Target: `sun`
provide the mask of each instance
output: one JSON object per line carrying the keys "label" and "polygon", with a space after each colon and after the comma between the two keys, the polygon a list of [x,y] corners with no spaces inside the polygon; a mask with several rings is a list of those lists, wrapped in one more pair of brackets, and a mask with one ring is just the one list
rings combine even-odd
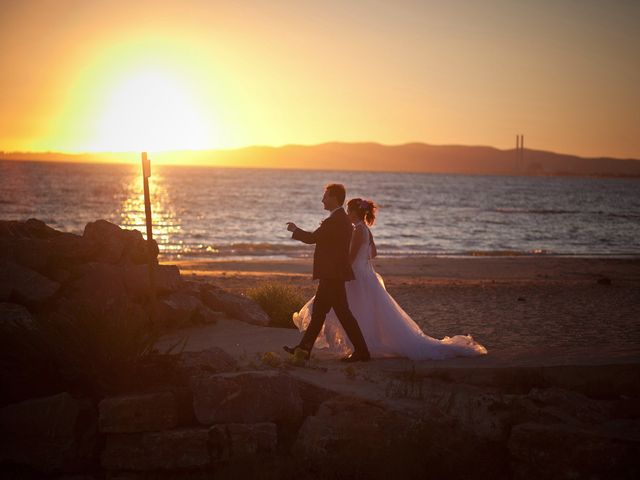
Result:
{"label": "sun", "polygon": [[157,151],[208,148],[212,142],[212,132],[211,119],[202,112],[191,91],[180,78],[168,71],[156,70],[144,70],[128,74],[114,81],[102,100],[102,108],[97,109],[98,116],[95,129],[96,135],[95,140],[91,142],[91,149],[98,151],[138,151],[142,150]]}

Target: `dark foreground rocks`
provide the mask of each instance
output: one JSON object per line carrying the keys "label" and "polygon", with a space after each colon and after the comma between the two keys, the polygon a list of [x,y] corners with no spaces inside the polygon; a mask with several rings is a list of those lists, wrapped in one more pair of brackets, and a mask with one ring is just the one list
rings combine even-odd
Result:
{"label": "dark foreground rocks", "polygon": [[[446,376],[446,371],[412,376],[412,387],[394,390],[376,402],[298,379],[293,368],[244,370],[219,349],[209,351],[171,355],[172,378],[152,391],[133,391],[100,399],[77,398],[67,393],[12,404],[0,409],[0,431],[3,442],[0,471],[22,478],[124,478],[137,479],[168,478],[399,478],[632,479],[640,474],[640,407],[636,397],[628,395],[623,382],[606,397],[591,397],[569,389],[556,378],[556,385],[535,387],[524,393],[513,393],[514,384],[487,386],[448,382],[434,376]],[[629,375],[639,375],[638,366],[626,365]],[[612,370],[620,372],[623,366],[612,366]],[[590,367],[581,367],[586,377]]]}

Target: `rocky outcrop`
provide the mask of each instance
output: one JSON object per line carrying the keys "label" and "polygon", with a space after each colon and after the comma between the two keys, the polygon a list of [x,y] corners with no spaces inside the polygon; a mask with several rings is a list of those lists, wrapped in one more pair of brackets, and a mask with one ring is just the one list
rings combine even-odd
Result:
{"label": "rocky outcrop", "polygon": [[214,286],[183,281],[176,265],[161,265],[157,263],[158,248],[155,242],[146,242],[139,231],[123,229],[105,220],[87,223],[82,236],[58,231],[35,219],[30,219],[25,222],[0,221],[0,302],[12,301],[26,306],[31,310],[54,310],[62,303],[83,303],[99,311],[115,304],[138,303],[150,312],[151,284],[148,262],[152,264],[157,303],[153,311],[154,321],[168,328],[179,328],[191,324],[214,323],[224,314],[245,322],[268,326],[269,317],[255,302],[241,295],[232,294]]}

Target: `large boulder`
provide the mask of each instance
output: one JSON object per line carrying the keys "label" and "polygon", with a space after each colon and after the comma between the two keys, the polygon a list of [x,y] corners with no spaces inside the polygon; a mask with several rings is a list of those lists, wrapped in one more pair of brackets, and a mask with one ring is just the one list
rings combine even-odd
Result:
{"label": "large boulder", "polygon": [[150,246],[139,231],[123,229],[112,223],[102,219],[87,224],[84,229],[83,236],[86,240],[98,246],[98,252],[96,260],[102,262],[116,264],[130,263],[137,264],[146,263],[150,255],[155,259],[158,253],[157,246],[154,240]]}
{"label": "large boulder", "polygon": [[88,261],[95,252],[97,246],[85,241],[82,237],[71,233],[58,231],[35,219],[30,219],[25,222],[9,221],[0,221],[0,257],[4,258],[48,276],[57,268]]}
{"label": "large boulder", "polygon": [[288,376],[278,372],[266,371],[255,372],[219,374],[200,378],[193,382],[194,409],[197,420],[204,425],[211,425],[217,423],[248,423],[271,422],[290,425],[298,422],[302,419],[303,409],[303,402],[296,382]]}
{"label": "large boulder", "polygon": [[220,316],[225,315],[220,312],[214,312],[204,305],[198,297],[185,293],[179,292],[175,292],[159,300],[159,307],[161,317],[168,326],[184,326],[190,324],[208,324],[215,323]]}
{"label": "large boulder", "polygon": [[99,428],[102,433],[125,433],[155,431],[174,428],[179,425],[179,414],[177,401],[173,393],[167,392],[136,395],[130,395],[106,398],[99,403]]}
{"label": "large boulder", "polygon": [[95,307],[100,308],[112,304],[118,299],[129,295],[129,293],[123,281],[119,266],[93,262],[83,265],[75,270],[76,279],[65,285],[65,293],[67,297],[76,300],[80,300]]}
{"label": "large boulder", "polygon": [[176,429],[157,432],[153,432],[122,434],[112,434],[107,436],[105,446],[101,458],[101,465],[108,470],[128,470],[137,471],[186,469],[210,466],[211,461],[209,451],[209,428],[194,428]]}
{"label": "large boulder", "polygon": [[3,440],[3,447],[0,451],[0,463],[10,463],[26,465],[42,472],[72,471],[82,467],[91,461],[97,440],[96,417],[95,407],[90,401],[74,399],[67,392],[52,396],[9,405],[0,410],[0,436]]}
{"label": "large boulder", "polygon": [[[347,468],[344,474],[348,478],[356,472],[363,478],[387,478],[380,472],[374,476],[372,472],[379,470],[387,463],[397,461],[391,453],[394,448],[402,450],[401,441],[406,437],[411,425],[407,419],[396,414],[383,407],[355,397],[339,396],[323,402],[315,415],[306,418],[298,434],[293,450],[294,455],[310,465],[317,465],[328,474]],[[429,445],[423,445],[422,449],[427,449]],[[397,473],[402,477],[402,471]]]}
{"label": "large boulder", "polygon": [[[150,281],[148,265],[144,264],[138,265],[126,265],[121,269],[124,282],[128,292],[134,296],[139,297],[147,297],[150,292]],[[178,267],[174,265],[154,265],[154,276],[157,294],[163,294],[173,292],[177,290],[181,287],[182,283]]]}
{"label": "large boulder", "polygon": [[506,439],[515,417],[520,413],[519,405],[511,404],[515,401],[511,396],[499,394],[493,391],[465,385],[457,385],[431,380],[422,385],[422,393],[425,404],[454,419],[461,428],[483,439],[495,441],[502,441]]}
{"label": "large boulder", "polygon": [[60,284],[51,280],[35,271],[19,265],[13,262],[0,260],[0,284],[9,285],[11,289],[10,298],[14,298],[17,302],[30,306],[40,305],[54,297],[60,288]]}
{"label": "large boulder", "polygon": [[226,313],[233,318],[255,325],[265,326],[269,325],[270,320],[268,316],[257,303],[245,296],[233,294],[213,285],[202,285],[200,292],[200,297],[204,304],[213,310],[222,311]]}
{"label": "large boulder", "polygon": [[64,233],[47,226],[43,221],[32,218],[23,222],[21,221],[0,221],[0,238],[23,238],[48,239],[56,237]]}
{"label": "large boulder", "polygon": [[227,460],[231,459],[238,460],[258,454],[266,454],[274,452],[276,450],[278,438],[277,433],[277,427],[275,423],[264,422],[266,423],[244,424],[240,424],[236,423],[215,425],[210,428],[209,432],[211,447],[211,453],[213,461]]}
{"label": "large boulder", "polygon": [[193,382],[198,379],[211,376],[213,374],[227,372],[232,372],[237,369],[238,363],[234,357],[218,347],[213,347],[206,350],[192,352],[188,351],[184,351],[179,354],[179,360],[178,364],[184,378]]}

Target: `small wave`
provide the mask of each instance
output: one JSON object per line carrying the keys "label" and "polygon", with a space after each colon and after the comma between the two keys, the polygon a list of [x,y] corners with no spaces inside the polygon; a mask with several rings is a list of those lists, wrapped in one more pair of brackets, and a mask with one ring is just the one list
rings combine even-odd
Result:
{"label": "small wave", "polygon": [[529,209],[507,208],[498,208],[491,211],[498,213],[515,214],[572,214],[585,213],[580,211],[574,210],[552,209]]}
{"label": "small wave", "polygon": [[238,244],[220,245],[184,245],[181,253],[185,255],[196,256],[281,256],[298,257],[309,256],[313,250],[311,247],[302,247],[294,245],[287,245],[267,243],[236,243]]}

